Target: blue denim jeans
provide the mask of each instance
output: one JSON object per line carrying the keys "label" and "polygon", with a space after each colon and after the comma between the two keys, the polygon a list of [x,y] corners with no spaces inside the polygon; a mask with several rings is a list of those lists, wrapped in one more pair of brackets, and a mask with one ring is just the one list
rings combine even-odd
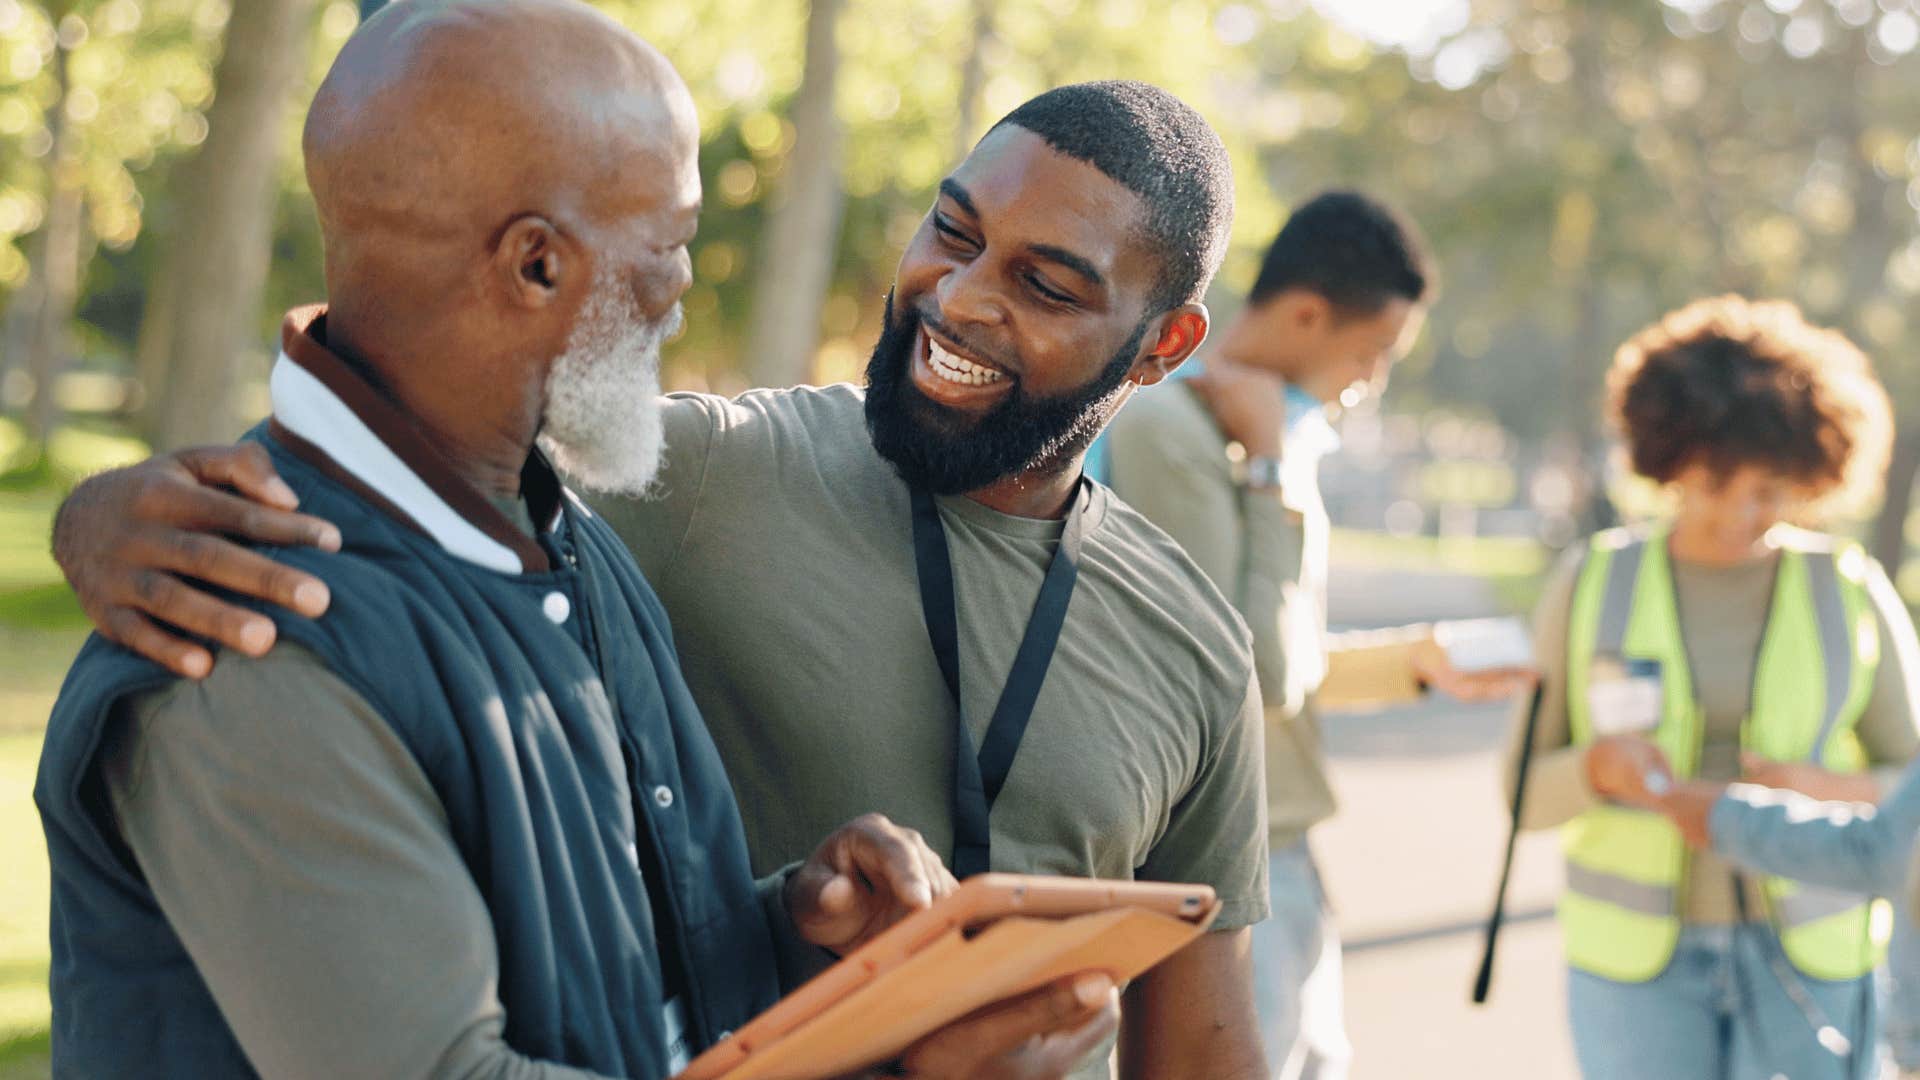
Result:
{"label": "blue denim jeans", "polygon": [[[1587,1080],[1868,1080],[1875,1064],[1875,1007],[1871,976],[1836,983],[1802,976],[1787,966],[1772,929],[1762,923],[1737,926],[1686,926],[1666,972],[1645,983],[1621,983],[1575,969],[1571,974],[1569,1004],[1575,1055]],[[1850,1052],[1836,1054],[1816,1032],[1828,1025],[1850,1045]],[[1800,989],[1790,993],[1783,976]]]}
{"label": "blue denim jeans", "polygon": [[1352,1052],[1344,1031],[1339,938],[1314,861],[1305,841],[1271,852],[1269,865],[1270,917],[1253,928],[1254,990],[1271,1076],[1285,1080],[1345,1080]]}
{"label": "blue denim jeans", "polygon": [[1908,911],[1908,905],[1902,897],[1894,903],[1894,927],[1886,962],[1879,973],[1881,995],[1879,1000],[1885,1049],[1890,1059],[1904,1070],[1920,1070],[1920,930],[1915,927]]}

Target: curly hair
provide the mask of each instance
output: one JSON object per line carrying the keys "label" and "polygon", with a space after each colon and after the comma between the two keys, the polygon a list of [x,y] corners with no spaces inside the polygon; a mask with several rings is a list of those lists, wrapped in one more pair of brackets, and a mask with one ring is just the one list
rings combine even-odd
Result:
{"label": "curly hair", "polygon": [[1806,486],[1819,502],[1852,501],[1878,491],[1893,439],[1890,404],[1867,356],[1840,332],[1811,325],[1792,302],[1753,301],[1732,295],[1693,302],[1634,335],[1618,350],[1608,377],[1609,418],[1624,436],[1633,471],[1663,484],[1698,462],[1724,480],[1742,466],[1760,466]]}

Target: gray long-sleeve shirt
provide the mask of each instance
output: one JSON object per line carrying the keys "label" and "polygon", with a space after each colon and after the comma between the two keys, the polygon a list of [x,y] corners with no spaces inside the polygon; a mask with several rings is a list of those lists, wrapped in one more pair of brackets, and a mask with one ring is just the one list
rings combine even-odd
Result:
{"label": "gray long-sleeve shirt", "polygon": [[[401,740],[368,702],[307,649],[284,642],[259,660],[224,651],[205,681],[182,680],[120,703],[102,766],[119,831],[249,1059],[262,1074],[275,1077],[424,1076],[487,1080],[570,1080],[598,1075],[524,1057],[505,1044],[496,941],[486,905],[450,833],[443,804]],[[788,958],[802,955],[784,915],[777,876],[762,882],[762,899]]]}
{"label": "gray long-sleeve shirt", "polygon": [[184,680],[120,703],[114,737],[103,758],[108,791],[122,836],[244,1050],[259,1072],[275,1077],[438,1076],[523,1080],[586,1078],[595,1074],[523,1058],[505,1044],[496,944],[488,911],[448,829],[445,810],[418,764],[379,713],[308,650],[283,643],[258,660],[225,651],[205,681]]}
{"label": "gray long-sleeve shirt", "polygon": [[1856,893],[1906,898],[1912,912],[1920,915],[1920,869],[1914,840],[1920,833],[1920,768],[1911,768],[1881,804],[1823,802],[1798,793],[1746,784],[1731,784],[1712,809],[1709,825],[1714,850],[1745,869],[1789,877],[1809,884]]}

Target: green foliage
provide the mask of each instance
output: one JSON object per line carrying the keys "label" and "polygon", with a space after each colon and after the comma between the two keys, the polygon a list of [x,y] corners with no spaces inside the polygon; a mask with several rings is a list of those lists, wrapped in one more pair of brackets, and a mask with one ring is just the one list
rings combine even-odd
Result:
{"label": "green foliage", "polygon": [[[1216,117],[1230,112],[1232,87],[1217,77],[1230,70],[1251,78],[1253,56],[1232,53],[1198,66],[1190,58],[1217,52],[1212,3],[1163,5],[1114,0],[1101,4],[988,2],[990,34],[976,37],[978,3],[965,0],[852,0],[837,27],[843,58],[837,89],[838,112],[847,132],[843,177],[847,194],[833,290],[820,329],[822,378],[854,378],[874,333],[897,256],[926,210],[939,179],[955,164],[955,147],[978,137],[992,121],[1046,86],[1078,79],[1132,77],[1161,83]],[[703,127],[702,171],[708,202],[694,256],[697,282],[685,300],[689,328],[674,350],[672,382],[728,386],[738,368],[756,266],[754,245],[798,134],[782,114],[800,81],[807,6],[798,2],[711,0],[695,15],[689,7],[606,0],[598,5],[639,32],[672,59],[694,92]],[[1279,203],[1261,183],[1242,181],[1238,233],[1252,244],[1268,238],[1280,219]],[[962,66],[977,48],[987,74],[980,100],[971,107],[959,101]],[[1221,125],[1243,177],[1257,174],[1252,140],[1232,125]]]}
{"label": "green foliage", "polygon": [[[36,230],[46,209],[50,109],[61,109],[78,136],[78,164],[87,199],[87,226],[91,236],[110,251],[126,251],[140,235],[150,186],[141,180],[157,162],[197,145],[206,135],[204,112],[213,95],[212,65],[227,8],[216,0],[66,0],[54,4],[0,0],[0,297],[21,285],[29,272],[20,239]],[[61,100],[52,69],[57,47],[69,48],[71,86]]]}
{"label": "green foliage", "polygon": [[1906,311],[1920,286],[1920,246],[1915,239],[1920,94],[1909,32],[1918,25],[1902,5],[1810,0],[1794,5],[1745,0],[1691,0],[1661,4],[1624,0],[1476,0],[1464,26],[1401,63],[1377,56],[1337,84],[1310,58],[1294,71],[1294,96],[1336,91],[1340,121],[1270,144],[1267,174],[1288,190],[1330,181],[1357,182],[1389,194],[1426,226],[1443,265],[1444,292],[1422,352],[1404,373],[1402,403],[1446,403],[1490,412],[1531,442],[1559,433],[1589,440],[1596,437],[1601,376],[1615,344],[1657,314],[1700,295],[1730,290],[1795,298],[1816,318],[1840,326],[1877,357],[1898,401],[1913,409],[1920,383]]}
{"label": "green foliage", "polygon": [[[127,438],[71,427],[56,433],[48,454],[23,468],[3,468],[21,442],[18,426],[0,419],[0,649],[14,660],[0,659],[0,685],[13,688],[16,659],[21,677],[40,670],[50,648],[62,660],[72,652],[64,636],[36,640],[28,631],[75,631],[85,627],[84,617],[60,576],[49,550],[52,517],[60,499],[82,476],[140,459],[148,452],[143,444]],[[0,692],[0,730],[10,717],[36,715],[32,709],[22,712],[8,691]]]}
{"label": "green foliage", "polygon": [[[1393,52],[1320,15],[1338,4],[1044,0],[850,0],[838,28],[847,203],[821,335],[822,376],[856,374],[899,253],[959,147],[1026,96],[1061,81],[1126,75],[1164,84],[1209,114],[1230,146],[1240,175],[1236,238],[1214,307],[1229,310],[1289,203],[1329,185],[1363,185],[1401,202],[1427,229],[1444,269],[1445,292],[1424,345],[1399,376],[1401,403],[1490,413],[1527,439],[1594,432],[1599,375],[1613,344],[1654,314],[1701,293],[1730,289],[1789,295],[1863,339],[1897,387],[1920,388],[1905,311],[1920,283],[1920,255],[1908,193],[1919,157],[1920,91],[1911,54],[1894,54],[1901,17],[1852,0],[1807,0],[1785,17],[1758,0],[1464,0],[1465,18],[1433,20],[1443,32]],[[167,164],[200,139],[226,5],[219,0],[0,0],[0,292],[25,274],[22,242],[44,211],[49,62],[62,13],[75,31],[73,116],[85,132],[90,224],[107,251],[92,264],[83,311],[92,353],[126,357],[155,260],[137,236],[171,212]],[[697,245],[687,333],[671,354],[675,383],[732,385],[755,274],[755,244],[798,135],[783,114],[800,81],[807,8],[801,0],[708,0],[692,6],[604,0],[599,5],[655,43],[683,71],[700,109],[708,206]],[[290,124],[272,281],[259,332],[268,341],[283,308],[320,296],[319,247]],[[319,12],[309,84],[314,86],[357,19],[351,0],[330,0]],[[983,76],[978,101],[960,102],[962,71],[976,58]]]}

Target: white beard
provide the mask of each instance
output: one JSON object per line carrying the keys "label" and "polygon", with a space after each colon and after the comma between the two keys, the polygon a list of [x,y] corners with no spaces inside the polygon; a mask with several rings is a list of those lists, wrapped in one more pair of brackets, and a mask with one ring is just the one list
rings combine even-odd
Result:
{"label": "white beard", "polygon": [[644,320],[617,281],[609,274],[596,279],[593,290],[568,340],[566,350],[553,362],[545,386],[545,401],[539,445],[565,475],[588,490],[638,496],[647,493],[659,470],[663,453],[663,428],[660,409],[660,349],[681,328],[682,314],[678,305],[657,322]]}

